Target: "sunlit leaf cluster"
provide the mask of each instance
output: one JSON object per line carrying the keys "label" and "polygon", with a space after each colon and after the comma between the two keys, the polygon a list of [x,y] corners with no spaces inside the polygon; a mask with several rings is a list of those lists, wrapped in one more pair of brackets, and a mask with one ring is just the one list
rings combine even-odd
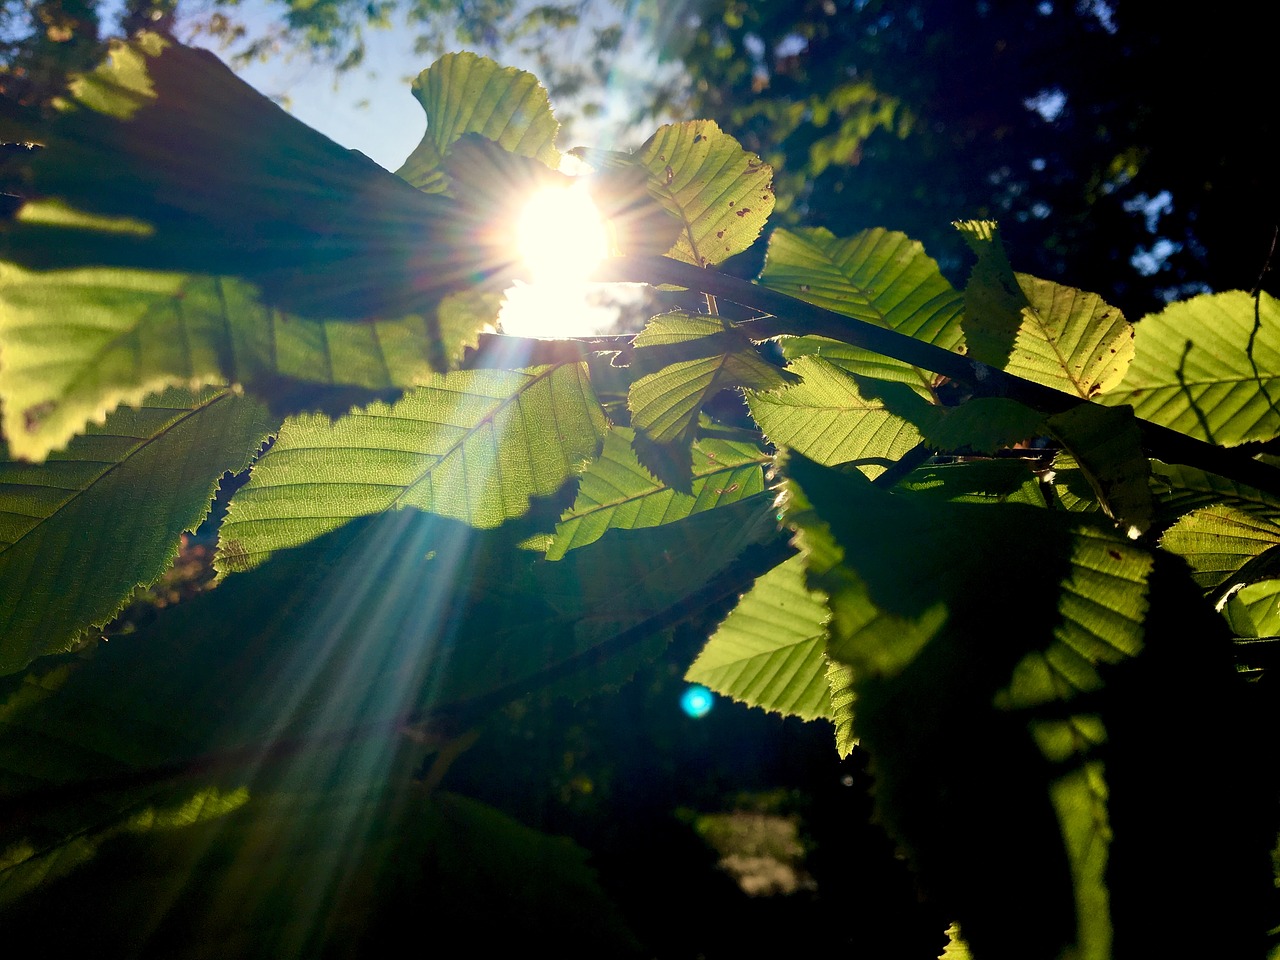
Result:
{"label": "sunlit leaf cluster", "polygon": [[[1280,477],[1270,459],[1279,427],[1280,309],[1266,294],[1207,293],[1132,324],[1100,295],[1014,272],[992,222],[957,223],[976,254],[969,282],[958,290],[917,242],[892,231],[773,230],[757,284],[710,269],[756,243],[773,208],[772,169],[710,121],[666,125],[633,153],[578,150],[622,254],[642,258],[652,287],[705,292],[701,310],[686,297],[630,335],[550,344],[492,333],[514,255],[499,246],[518,190],[560,175],[556,120],[535,78],[468,54],[448,55],[413,82],[428,131],[396,177],[297,124],[206,55],[145,34],[81,79],[41,127],[3,132],[41,145],[26,170],[30,194],[0,229],[0,389],[6,457],[0,468],[0,805],[0,909],[15,922],[51,925],[90,889],[149,905],[136,930],[110,930],[110,952],[195,956],[209,942],[246,957],[381,949],[381,918],[406,907],[404,892],[464,874],[439,909],[474,918],[478,899],[515,904],[510,942],[570,903],[593,956],[643,952],[578,848],[448,790],[450,764],[496,716],[535,692],[576,697],[610,691],[663,652],[673,627],[708,637],[686,678],[755,708],[833,726],[835,751],[867,755],[877,817],[952,924],[946,956],[1102,958],[1140,954],[1172,929],[1186,955],[1262,956],[1273,921],[1274,772],[1245,751],[1276,712],[1273,665],[1280,626]],[[216,544],[216,585],[168,609],[145,603],[186,536]],[[109,882],[118,863],[151,865]],[[515,879],[538,864],[538,890]]]}

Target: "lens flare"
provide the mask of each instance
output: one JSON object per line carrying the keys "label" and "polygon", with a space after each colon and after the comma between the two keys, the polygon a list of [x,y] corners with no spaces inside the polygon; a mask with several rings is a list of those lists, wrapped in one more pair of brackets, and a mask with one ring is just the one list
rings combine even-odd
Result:
{"label": "lens flare", "polygon": [[692,685],[685,690],[680,701],[682,710],[689,716],[696,719],[703,717],[711,710],[714,703],[714,694],[706,687],[699,685]]}

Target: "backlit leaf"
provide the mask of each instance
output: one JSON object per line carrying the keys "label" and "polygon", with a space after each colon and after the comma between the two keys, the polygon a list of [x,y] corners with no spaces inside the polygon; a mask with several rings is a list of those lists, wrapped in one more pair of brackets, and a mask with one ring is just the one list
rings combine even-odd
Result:
{"label": "backlit leaf", "polygon": [[1017,402],[1003,398],[976,397],[956,407],[927,407],[933,415],[933,422],[922,427],[927,443],[941,451],[993,452],[1032,439],[1043,431],[1043,417],[1036,411]]}
{"label": "backlit leaf", "polygon": [[500,145],[511,154],[536,159],[552,169],[559,167],[560,155],[554,144],[559,129],[544,89],[531,73],[500,65],[470,52],[448,53],[412,81],[412,92],[426,113],[428,126],[422,141],[396,173],[425,192],[441,192],[448,184],[442,172],[443,159],[453,144],[467,134],[477,134]]}
{"label": "backlit leaf", "polygon": [[1268,440],[1280,433],[1280,307],[1274,298],[1263,292],[1256,301],[1242,290],[1218,294],[1206,294],[1168,306],[1161,313],[1146,317],[1139,326],[1134,361],[1123,381],[1106,395],[1104,403],[1132,405],[1137,416],[1212,443],[1231,446],[1252,440]]}
{"label": "backlit leaf", "polygon": [[976,359],[1018,376],[1084,398],[1092,398],[1119,383],[1134,355],[1134,330],[1121,313],[1094,294],[1011,271],[993,223],[972,222],[957,225],[980,258],[965,293],[965,334],[970,353]]}
{"label": "backlit leaf", "polygon": [[42,465],[0,461],[0,674],[18,670],[40,655],[66,651],[106,623],[123,607],[138,585],[149,585],[158,579],[175,556],[181,532],[196,529],[206,514],[222,473],[241,471],[274,425],[262,407],[224,388],[194,394],[172,389],[136,408],[120,408],[99,427],[93,427]]}
{"label": "backlit leaf", "polygon": [[[4,401],[4,432],[15,456],[38,460],[62,446],[87,423],[99,422],[120,404],[134,404],[166,386],[240,385],[282,412],[320,408],[342,414],[355,402],[401,391],[429,373],[432,338],[421,316],[363,324],[301,320],[264,305],[253,287],[237,279],[98,268],[33,273],[0,262],[0,339],[6,360],[0,370],[0,394]],[[462,323],[449,325],[456,360],[476,323],[469,317]]]}
{"label": "backlit leaf", "polygon": [[[349,773],[340,783],[297,781],[229,790],[202,788],[120,818],[116,823],[73,837],[8,872],[6,921],[43,930],[46,944],[61,956],[93,951],[108,956],[142,956],[161,944],[163,955],[177,959],[206,956],[210,942],[238,957],[318,956],[333,951],[370,956],[411,935],[421,919],[409,905],[429,895],[441,913],[432,923],[439,934],[456,941],[475,930],[490,899],[498,896],[505,908],[503,929],[486,934],[485,943],[506,953],[551,926],[566,931],[562,944],[571,954],[633,956],[634,940],[588,864],[588,852],[566,838],[543,834],[483,803],[453,794]],[[16,886],[36,873],[47,859],[58,861],[40,887],[21,897]],[[133,904],[129,924],[118,921],[120,901]],[[67,901],[77,903],[75,924],[64,922]],[[113,897],[96,895],[104,883],[111,886]],[[91,846],[96,856],[74,863]]]}
{"label": "backlit leaf", "polygon": [[854,731],[856,703],[856,694],[854,690],[854,672],[848,665],[835,660],[828,659],[826,676],[830,691],[831,718],[834,724],[837,754],[842,758],[848,757],[858,742]]}
{"label": "backlit leaf", "polygon": [[747,392],[747,400],[752,416],[772,443],[793,449],[818,462],[827,465],[868,460],[862,467],[872,477],[883,471],[888,461],[896,460],[918,443],[922,437],[913,425],[888,411],[883,401],[865,398],[853,377],[832,364],[817,357],[800,357],[788,366],[788,371],[801,377],[803,383],[777,393]]}
{"label": "backlit leaf", "polygon": [[1280,637],[1280,579],[1270,579],[1247,584],[1231,595],[1222,610],[1236,635],[1243,637]]}
{"label": "backlit leaf", "polygon": [[583,471],[575,502],[561,517],[545,554],[548,560],[558,560],[568,551],[597,540],[607,529],[632,529],[660,525],[762,492],[764,488],[763,465],[769,460],[754,445],[711,439],[693,443],[692,493],[681,493],[655,480],[636,458],[631,448],[632,430],[615,426],[606,436],[602,454]]}
{"label": "backlit leaf", "polygon": [[699,266],[713,265],[747,249],[757,238],[774,207],[773,170],[708,119],[662,126],[633,156],[631,161],[649,171],[649,189],[668,211],[684,223],[678,240],[666,256]]}
{"label": "backlit leaf", "polygon": [[1003,460],[974,460],[950,464],[932,464],[915,469],[896,489],[958,502],[1009,502],[1041,507],[1046,505],[1037,477],[1025,461]]}
{"label": "backlit leaf", "polygon": [[34,137],[45,146],[26,161],[32,198],[0,232],[3,259],[36,270],[97,266],[240,278],[256,287],[264,304],[310,318],[368,320],[418,314],[460,281],[471,282],[482,267],[474,244],[462,243],[453,202],[421,193],[359,153],[342,148],[294,118],[235,75],[211,53],[144,32],[129,40],[112,41],[107,63],[71,83],[68,95]]}
{"label": "backlit leaf", "polygon": [[[771,235],[766,263],[759,279],[763,285],[827,309],[896,331],[947,350],[957,350],[961,344],[962,297],[941,274],[935,261],[926,255],[921,244],[900,233],[878,228],[840,239],[824,228],[792,231],[777,229]],[[816,337],[784,339],[782,348],[789,358],[813,353],[853,373],[908,383],[926,393],[935,380],[934,374],[858,347]]]}
{"label": "backlit leaf", "polygon": [[1003,370],[1014,351],[1016,340],[1029,304],[1026,295],[1020,286],[999,237],[999,227],[995,221],[962,221],[953,224],[978,257],[964,291],[964,313],[963,327],[968,352],[974,359]]}
{"label": "backlit leaf", "polygon": [[[111,44],[108,63],[71,83],[68,95],[34,135],[45,145],[24,162],[29,200],[0,224],[0,347],[6,358],[0,381],[7,432],[17,455],[38,459],[62,445],[86,423],[167,385],[233,384],[256,390],[278,411],[322,409],[337,413],[379,395],[388,397],[425,371],[426,361],[443,368],[474,338],[477,324],[458,330],[457,317],[436,317],[439,299],[496,269],[489,251],[454,201],[423,194],[354,151],[346,150],[297,121],[234,75],[214,56],[147,33]],[[343,322],[362,321],[360,330],[338,331]]]}
{"label": "backlit leaf", "polygon": [[1280,522],[1280,497],[1199,469],[1181,465],[1152,462],[1153,492],[1162,513],[1174,519],[1197,508],[1217,503],[1224,503],[1251,514]]}
{"label": "backlit leaf", "polygon": [[249,483],[234,498],[220,534],[219,565],[225,571],[249,569],[275,550],[300,545],[358,516],[411,506],[478,527],[492,527],[526,512],[531,497],[551,495],[596,455],[605,429],[604,415],[591,389],[584,364],[564,364],[521,371],[476,370],[437,375],[393,405],[375,404],[332,422],[318,415],[287,420],[274,446],[255,467]]}
{"label": "backlit leaf", "polygon": [[704,684],[713,691],[763,709],[808,720],[832,717],[832,691],[828,684],[825,653],[827,609],[822,597],[806,589],[803,557],[793,557],[758,579],[712,636],[685,675],[687,682]]}
{"label": "backlit leaf", "polygon": [[756,391],[771,391],[799,382],[796,376],[765,361],[747,338],[714,317],[674,313],[654,318],[634,340],[635,356],[633,367],[638,371],[653,370],[634,379],[628,393],[631,422],[643,444],[636,445],[641,460],[669,484],[686,489],[690,481],[689,445],[696,433],[699,414],[704,404],[723,389],[744,388]]}
{"label": "backlit leaf", "polygon": [[1192,511],[1177,522],[1161,537],[1160,546],[1184,558],[1191,567],[1196,582],[1206,589],[1276,577],[1280,572],[1280,523],[1221,503]]}

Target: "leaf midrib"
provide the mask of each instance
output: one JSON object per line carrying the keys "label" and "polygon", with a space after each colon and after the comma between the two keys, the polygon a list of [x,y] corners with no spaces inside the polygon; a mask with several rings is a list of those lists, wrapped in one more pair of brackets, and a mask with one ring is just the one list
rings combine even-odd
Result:
{"label": "leaf midrib", "polygon": [[[627,504],[641,501],[668,492],[679,493],[672,488],[667,486],[655,486],[641,492],[623,496],[622,498],[599,503],[586,510],[572,512],[560,520],[563,524],[573,520],[587,517],[605,510],[615,510]],[[754,465],[761,466],[771,461],[770,457],[762,454],[757,458],[752,458],[744,462],[730,466],[721,466],[714,470],[704,473],[693,473],[693,481],[709,479]]]}
{"label": "leaf midrib", "polygon": [[[523,371],[519,372],[530,378],[524,383],[519,385],[510,396],[500,399],[496,406],[472,425],[466,428],[456,441],[430,463],[413,482],[405,486],[392,502],[397,509],[401,508],[403,499],[444,462],[460,450],[467,440],[486,424],[492,424],[498,414],[512,404],[518,403],[525,392],[541,381],[548,378],[556,372],[571,364],[552,364],[540,373],[532,374]],[[463,468],[465,474],[466,468],[464,459]],[[554,411],[555,404],[551,404]]]}

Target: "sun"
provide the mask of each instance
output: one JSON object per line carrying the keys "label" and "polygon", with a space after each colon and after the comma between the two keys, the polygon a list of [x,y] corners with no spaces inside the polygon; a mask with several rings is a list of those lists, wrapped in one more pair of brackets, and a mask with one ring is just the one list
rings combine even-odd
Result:
{"label": "sun", "polygon": [[611,310],[592,306],[587,302],[588,279],[609,250],[607,228],[586,186],[580,182],[542,188],[528,199],[515,222],[514,237],[517,254],[532,282],[509,289],[501,318],[503,332],[521,336],[556,337],[594,333],[610,323]]}

